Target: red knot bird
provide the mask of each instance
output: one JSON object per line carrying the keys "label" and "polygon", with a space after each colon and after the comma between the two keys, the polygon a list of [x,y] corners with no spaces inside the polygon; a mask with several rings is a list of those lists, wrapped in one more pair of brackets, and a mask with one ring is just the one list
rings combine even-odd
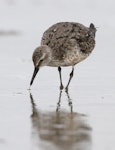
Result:
{"label": "red knot bird", "polygon": [[69,80],[65,89],[68,91],[68,87],[73,76],[74,71],[74,67],[75,65],[83,60],[88,57],[94,48],[95,46],[95,37],[96,29],[94,25],[94,24],[91,23],[89,27],[87,27],[79,23],[69,22],[61,22],[56,24],[55,24],[46,30],[43,35],[41,42],[41,46],[40,46],[37,48],[35,50],[32,57],[35,69],[34,67],[34,70],[33,75],[31,80],[30,85],[31,86],[33,82],[36,75],[41,67],[44,66],[58,67],[59,74],[60,78],[60,88],[62,91],[63,87],[61,73],[61,67],[72,66],[72,70],[70,74]]}

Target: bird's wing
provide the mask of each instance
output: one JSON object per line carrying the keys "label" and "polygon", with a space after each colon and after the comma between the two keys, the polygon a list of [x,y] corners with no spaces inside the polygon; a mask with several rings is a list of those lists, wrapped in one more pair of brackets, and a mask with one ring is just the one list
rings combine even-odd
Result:
{"label": "bird's wing", "polygon": [[47,45],[51,48],[53,49],[57,49],[60,48],[61,45],[63,48],[64,44],[66,48],[66,45],[69,41],[71,44],[71,39],[82,39],[84,35],[85,35],[88,28],[87,28],[84,26],[78,23],[64,22],[60,22],[62,23],[58,23],[52,26],[44,32],[41,42],[41,45]]}

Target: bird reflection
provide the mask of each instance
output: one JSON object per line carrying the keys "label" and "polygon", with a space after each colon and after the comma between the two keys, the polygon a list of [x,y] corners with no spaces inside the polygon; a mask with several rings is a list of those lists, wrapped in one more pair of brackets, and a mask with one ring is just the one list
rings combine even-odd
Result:
{"label": "bird reflection", "polygon": [[[68,105],[70,108],[70,112],[72,113],[73,112],[73,108],[72,101],[69,95],[68,91],[66,91],[66,93],[68,100]],[[59,99],[58,103],[57,104],[56,112],[58,112],[60,109],[61,104],[62,90],[60,90]]]}
{"label": "bird reflection", "polygon": [[31,117],[32,125],[32,136],[34,143],[37,147],[37,149],[41,149],[54,150],[90,150],[91,148],[91,127],[87,124],[85,115],[74,112],[73,113],[73,108],[72,101],[69,95],[69,93],[66,93],[68,100],[68,106],[70,107],[70,111],[69,112],[63,111],[61,109],[61,103],[62,91],[60,91],[59,98],[56,110],[52,112],[43,112],[38,109],[34,101],[32,94],[30,94],[31,103],[32,107],[32,113]]}

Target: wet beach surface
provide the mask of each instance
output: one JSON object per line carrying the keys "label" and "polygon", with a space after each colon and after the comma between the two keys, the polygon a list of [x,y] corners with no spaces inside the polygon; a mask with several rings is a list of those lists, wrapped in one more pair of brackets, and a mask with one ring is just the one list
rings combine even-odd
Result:
{"label": "wet beach surface", "polygon": [[[114,69],[115,59],[114,60],[115,52],[114,40],[115,34],[114,27],[115,23],[112,21],[113,13],[112,0],[108,5],[108,2],[103,10],[107,14],[105,15],[104,13],[98,14],[102,10],[99,6],[100,1],[95,2],[95,7],[99,10],[94,9],[93,14],[94,18],[87,18],[90,20],[96,20],[93,22],[101,27],[98,30],[96,39],[97,41],[96,48],[89,58],[75,67],[75,73],[69,88],[68,94],[64,90],[60,93],[59,86],[59,76],[57,68],[45,67],[40,70],[30,91],[28,90],[30,81],[34,68],[31,60],[31,56],[34,49],[39,45],[42,34],[47,27],[61,20],[68,20],[67,14],[63,13],[63,16],[59,17],[63,11],[60,7],[60,15],[54,10],[59,7],[57,4],[52,6],[43,2],[32,4],[16,4],[10,5],[4,4],[0,1],[2,5],[0,7],[0,17],[2,21],[0,27],[0,69],[1,67],[0,76],[0,150],[44,150],[48,149],[53,150],[110,150],[114,150],[115,146],[115,100],[115,73]],[[69,78],[69,74],[72,67],[62,68],[62,76],[64,85],[66,85]],[[40,15],[44,9],[48,10],[49,14],[52,18],[48,18],[47,14]],[[75,20],[76,16],[75,14],[71,17],[74,12],[74,7],[70,15],[71,20]],[[77,15],[79,23],[90,24],[85,20],[81,20]],[[69,2],[66,3],[65,11],[69,10]],[[38,14],[38,18],[42,22],[36,21],[36,13]],[[92,9],[86,11],[88,17]],[[57,19],[51,15],[53,11]],[[109,13],[106,12],[106,8],[110,9]],[[79,2],[80,7],[83,2]],[[107,17],[109,21],[105,22]],[[73,5],[77,2],[73,1]],[[91,5],[87,5],[88,9]],[[89,4],[92,3],[88,0]]]}

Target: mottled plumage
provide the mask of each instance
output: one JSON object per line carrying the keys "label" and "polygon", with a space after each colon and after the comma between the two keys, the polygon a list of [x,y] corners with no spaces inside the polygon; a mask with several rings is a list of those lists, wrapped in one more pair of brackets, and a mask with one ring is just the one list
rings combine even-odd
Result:
{"label": "mottled plumage", "polygon": [[38,71],[41,66],[49,66],[58,67],[58,69],[60,76],[60,80],[61,84],[60,88],[62,89],[63,87],[61,77],[61,66],[72,66],[72,71],[70,74],[70,78],[68,83],[66,87],[67,90],[73,74],[74,69],[74,65],[78,63],[88,57],[90,53],[91,53],[95,46],[95,36],[96,30],[95,26],[91,23],[89,27],[85,27],[85,26],[79,23],[69,22],[60,22],[62,23],[58,23],[52,26],[44,32],[41,42],[41,46],[36,49],[33,54],[33,61],[35,68],[34,72],[30,85],[32,85],[34,79]]}
{"label": "mottled plumage", "polygon": [[50,27],[49,29],[45,31],[42,38],[41,45],[48,45],[51,49],[52,56],[52,60],[50,64],[48,65],[55,66],[68,66],[77,64],[79,62],[87,57],[91,52],[94,48],[95,44],[95,34],[96,30],[93,24],[92,25],[91,23],[89,28],[79,23],[67,22],[60,22],[62,23],[58,23]]}

